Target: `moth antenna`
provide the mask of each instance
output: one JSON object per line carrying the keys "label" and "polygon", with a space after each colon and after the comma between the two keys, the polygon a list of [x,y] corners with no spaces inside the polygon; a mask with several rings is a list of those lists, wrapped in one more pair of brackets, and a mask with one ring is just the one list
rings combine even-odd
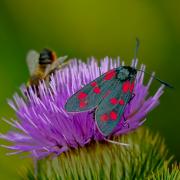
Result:
{"label": "moth antenna", "polygon": [[127,146],[127,147],[131,145],[124,143],[122,143],[115,141],[104,138],[104,140],[110,143],[122,146]]}
{"label": "moth antenna", "polygon": [[99,67],[99,71],[100,75],[102,75],[101,68],[102,67]]}
{"label": "moth antenna", "polygon": [[167,87],[171,88],[175,88],[173,86],[166,82],[154,76],[149,73],[142,70],[136,70],[139,71],[143,72],[151,77],[156,80],[163,84]]}
{"label": "moth antenna", "polygon": [[136,38],[136,44],[134,58],[134,62],[136,60],[139,48],[140,44],[140,42],[138,38]]}

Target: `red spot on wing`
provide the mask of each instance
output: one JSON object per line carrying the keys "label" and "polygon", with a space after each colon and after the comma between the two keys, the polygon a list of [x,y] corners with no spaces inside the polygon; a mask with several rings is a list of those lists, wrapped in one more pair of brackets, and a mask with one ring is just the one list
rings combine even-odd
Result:
{"label": "red spot on wing", "polygon": [[79,103],[79,107],[82,108],[84,108],[87,104],[87,102],[85,101],[80,101]]}
{"label": "red spot on wing", "polygon": [[134,81],[133,81],[130,86],[130,91],[132,94],[134,87]]}
{"label": "red spot on wing", "polygon": [[97,81],[96,83],[95,81],[91,83],[92,88],[93,87],[97,86]]}
{"label": "red spot on wing", "polygon": [[131,86],[130,81],[125,81],[122,86],[122,91],[125,93],[127,93],[130,89]]}
{"label": "red spot on wing", "polygon": [[116,105],[118,102],[119,101],[115,98],[111,98],[110,101],[111,104]]}
{"label": "red spot on wing", "polygon": [[101,93],[101,89],[99,87],[95,87],[93,90],[93,92],[97,94]]}
{"label": "red spot on wing", "polygon": [[118,116],[118,114],[116,112],[112,111],[110,113],[110,117],[112,120],[116,120]]}
{"label": "red spot on wing", "polygon": [[100,120],[105,122],[105,120],[106,122],[109,118],[107,114],[104,114],[100,116]]}
{"label": "red spot on wing", "polygon": [[116,76],[116,71],[114,70],[111,71],[106,73],[104,79],[105,80],[110,80],[114,77]]}
{"label": "red spot on wing", "polygon": [[123,99],[120,99],[119,102],[120,105],[124,105],[125,103]]}
{"label": "red spot on wing", "polygon": [[83,99],[87,97],[87,94],[83,92],[79,92],[78,97],[77,95],[78,99]]}

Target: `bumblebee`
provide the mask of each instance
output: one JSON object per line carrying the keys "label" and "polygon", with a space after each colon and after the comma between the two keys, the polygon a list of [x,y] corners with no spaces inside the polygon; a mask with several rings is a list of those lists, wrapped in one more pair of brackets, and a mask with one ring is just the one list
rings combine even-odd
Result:
{"label": "bumblebee", "polygon": [[48,82],[49,81],[49,77],[55,70],[59,69],[64,66],[68,64],[63,62],[67,59],[67,56],[65,56],[57,58],[57,56],[55,52],[49,49],[45,48],[39,53],[34,50],[32,50],[28,52],[26,60],[28,67],[30,75],[30,78],[27,84],[28,88],[30,86],[37,88],[40,82],[40,81],[44,80]]}

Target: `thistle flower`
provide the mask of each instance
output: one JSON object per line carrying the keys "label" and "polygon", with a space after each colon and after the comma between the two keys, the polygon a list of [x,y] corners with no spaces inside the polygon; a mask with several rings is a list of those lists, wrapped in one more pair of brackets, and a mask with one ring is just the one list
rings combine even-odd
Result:
{"label": "thistle flower", "polygon": [[[45,157],[52,154],[56,156],[71,149],[77,149],[86,145],[94,141],[103,141],[103,135],[98,131],[92,114],[87,112],[72,114],[67,113],[64,109],[64,106],[68,98],[82,87],[100,75],[100,73],[104,73],[111,69],[125,64],[118,59],[114,60],[107,57],[100,61],[100,68],[98,67],[98,63],[93,57],[86,63],[79,60],[72,60],[68,66],[58,71],[53,75],[51,76],[51,80],[48,87],[44,82],[40,83],[39,88],[38,97],[36,92],[30,87],[27,92],[26,86],[21,88],[22,96],[15,94],[13,100],[9,100],[9,105],[13,108],[17,115],[17,120],[4,120],[18,130],[16,131],[11,131],[6,134],[1,134],[0,138],[4,139],[13,143],[11,146],[5,146],[5,147],[14,151],[9,154],[14,154],[24,152],[28,152],[37,159]],[[159,104],[159,97],[162,95],[164,86],[162,85],[152,97],[148,97],[148,90],[153,79],[152,76],[146,86],[143,84],[144,74],[143,72],[137,72],[136,82],[134,90],[135,96],[131,102],[127,106],[124,114],[129,124],[129,127],[122,126],[123,118],[109,137],[119,136],[134,130],[143,124],[147,114]],[[145,71],[145,65],[141,65],[141,70]],[[137,61],[133,61],[132,64],[137,65]]]}

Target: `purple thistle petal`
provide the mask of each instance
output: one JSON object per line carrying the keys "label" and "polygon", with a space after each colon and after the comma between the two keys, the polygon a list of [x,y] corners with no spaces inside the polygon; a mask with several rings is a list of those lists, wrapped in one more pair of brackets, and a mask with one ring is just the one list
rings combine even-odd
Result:
{"label": "purple thistle petal", "polygon": [[[90,58],[87,63],[85,63],[79,60],[72,60],[68,66],[58,71],[53,75],[51,77],[51,81],[49,87],[46,86],[45,82],[41,82],[39,86],[39,98],[31,87],[27,90],[25,86],[21,87],[22,96],[15,94],[14,96],[14,100],[9,100],[8,102],[11,107],[17,114],[17,121],[13,120],[10,121],[3,119],[9,124],[17,129],[19,131],[11,131],[4,135],[0,133],[0,138],[11,142],[15,145],[9,146],[3,146],[7,148],[16,151],[9,154],[14,154],[24,152],[29,152],[34,158],[42,158],[51,154],[58,155],[72,148],[82,147],[94,140],[97,141],[103,140],[103,135],[99,132],[95,122],[93,119],[93,115],[88,112],[78,113],[72,114],[65,111],[64,106],[68,98],[85,85],[107,71],[124,64],[124,62],[121,63],[119,58],[113,60],[110,58],[106,57],[100,61],[100,68],[98,67],[98,63],[95,58]],[[131,103],[127,105],[124,114],[129,124],[129,128],[122,126],[123,118],[110,136],[125,134],[141,126],[144,122],[147,114],[159,104],[159,99],[163,92],[164,84],[160,87],[153,97],[148,97],[149,89],[153,79],[152,76],[147,84],[148,85],[143,85],[144,73],[139,71],[138,71],[134,90],[135,96]],[[137,60],[132,60],[132,66],[137,68]],[[145,70],[145,65],[141,65],[141,70]]]}

